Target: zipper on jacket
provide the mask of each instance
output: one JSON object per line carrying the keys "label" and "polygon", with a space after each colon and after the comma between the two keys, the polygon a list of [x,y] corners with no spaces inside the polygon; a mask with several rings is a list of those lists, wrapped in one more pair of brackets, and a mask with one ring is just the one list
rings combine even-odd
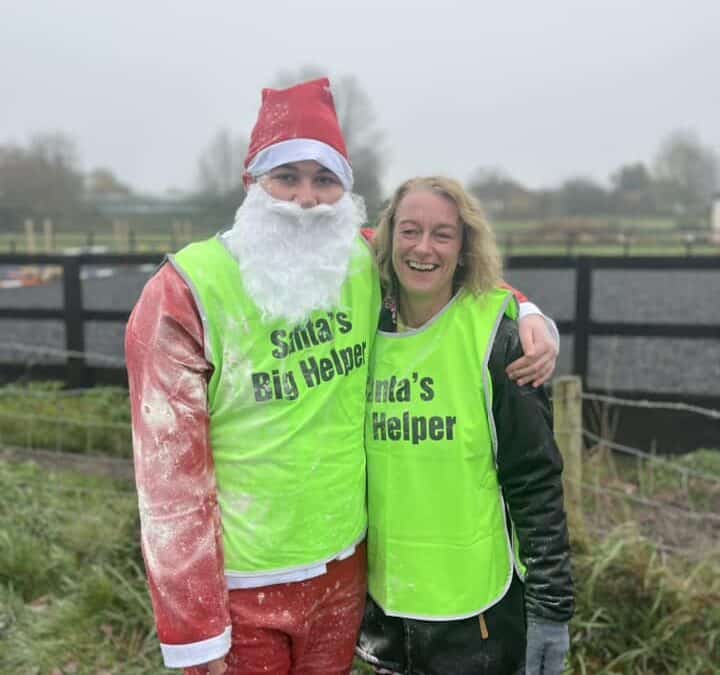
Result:
{"label": "zipper on jacket", "polygon": [[479,623],[481,636],[483,640],[487,640],[489,638],[489,634],[486,622],[485,621],[484,614],[480,612],[479,617]]}
{"label": "zipper on jacket", "polygon": [[412,669],[411,644],[410,627],[409,623],[407,619],[403,619],[403,625],[405,636],[406,665],[406,674],[412,674],[413,670]]}

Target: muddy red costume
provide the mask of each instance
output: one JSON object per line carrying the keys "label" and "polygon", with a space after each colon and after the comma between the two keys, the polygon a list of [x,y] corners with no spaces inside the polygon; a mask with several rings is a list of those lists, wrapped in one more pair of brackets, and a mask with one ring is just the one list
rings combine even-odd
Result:
{"label": "muddy red costume", "polygon": [[[208,662],[224,657],[229,673],[346,673],[349,669],[365,596],[363,413],[367,350],[375,328],[381,299],[372,255],[355,231],[355,240],[345,254],[351,263],[338,294],[337,313],[326,307],[309,315],[315,332],[296,329],[305,325],[255,310],[249,297],[244,318],[228,313],[236,324],[246,317],[252,327],[233,336],[226,325],[216,334],[203,320],[225,318],[209,310],[211,290],[202,290],[201,277],[216,275],[208,282],[245,298],[244,277],[234,263],[230,244],[221,238],[200,244],[202,254],[214,247],[214,262],[202,270],[182,253],[159,271],[147,285],[129,323],[126,342],[132,404],[136,472],[141,518],[143,551],[165,665],[203,673]],[[247,160],[248,182],[281,164],[311,159],[330,169],[346,194],[352,187],[352,174],[326,79],[278,92],[266,89]],[[283,519],[269,515],[267,529],[260,522],[250,539],[227,505],[227,497],[244,474],[259,470],[248,460],[245,469],[233,463],[233,455],[256,453],[264,462],[263,451],[279,454],[276,468],[289,474],[294,470],[292,452],[313,459],[309,440],[339,467],[330,483],[350,476],[352,504],[330,504],[327,511]],[[266,399],[256,363],[249,363],[246,376],[235,389],[248,388],[250,403],[232,393],[230,353],[234,341],[249,353],[257,341],[265,351],[298,351],[304,360],[297,362],[295,396]],[[353,414],[341,431],[356,440],[325,449],[317,417],[307,416],[308,428],[298,428],[278,447],[260,431],[252,431],[253,414],[272,432],[262,415],[277,417],[277,436],[291,407],[326,406],[326,398],[343,403]],[[334,517],[333,509],[354,512],[355,525],[320,551],[282,550],[272,536],[296,541],[304,521]],[[260,478],[256,494],[248,494],[236,509],[252,511],[251,502],[265,499],[266,513],[292,515],[308,506],[294,502],[292,481],[284,483],[285,495],[264,496]],[[247,436],[236,439],[237,447],[215,432],[222,407],[235,407],[257,442],[254,446]],[[271,561],[255,562],[232,553],[232,543],[246,535],[249,550],[263,550],[265,536]],[[341,350],[340,334],[353,336],[355,351]],[[289,356],[277,368],[287,377]],[[220,278],[218,261],[226,265],[226,277]]]}

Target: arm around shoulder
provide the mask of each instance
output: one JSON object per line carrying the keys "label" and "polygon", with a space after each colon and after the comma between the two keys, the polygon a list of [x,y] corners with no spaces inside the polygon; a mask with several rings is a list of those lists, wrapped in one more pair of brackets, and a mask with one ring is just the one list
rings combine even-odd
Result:
{"label": "arm around shoulder", "polygon": [[555,621],[568,621],[572,614],[574,606],[573,585],[570,570],[570,553],[561,477],[562,459],[553,436],[550,404],[544,389],[518,385],[508,377],[505,368],[522,354],[517,323],[504,317],[495,338],[489,365],[493,386],[493,411],[498,440],[498,472],[500,484],[520,543],[520,556],[527,568],[525,587],[526,606],[528,615]]}

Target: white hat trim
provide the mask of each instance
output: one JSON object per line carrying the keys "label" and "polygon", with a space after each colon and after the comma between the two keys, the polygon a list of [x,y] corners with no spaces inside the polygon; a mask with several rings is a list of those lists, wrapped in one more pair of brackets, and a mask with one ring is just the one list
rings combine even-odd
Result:
{"label": "white hat trim", "polygon": [[298,138],[279,142],[259,151],[247,167],[247,172],[254,177],[264,174],[276,167],[291,162],[310,160],[316,161],[337,175],[346,191],[352,190],[354,179],[352,169],[345,157],[333,147],[321,141],[313,139]]}

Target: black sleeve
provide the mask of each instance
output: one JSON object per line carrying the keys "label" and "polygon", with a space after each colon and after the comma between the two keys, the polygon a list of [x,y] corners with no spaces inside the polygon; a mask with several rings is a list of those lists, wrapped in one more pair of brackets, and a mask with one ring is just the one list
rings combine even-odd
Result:
{"label": "black sleeve", "polygon": [[552,434],[552,416],[549,400],[544,390],[527,385],[520,387],[506,376],[505,367],[522,355],[517,323],[503,317],[494,342],[489,364],[493,387],[493,411],[498,441],[498,470],[499,480],[520,544],[520,556],[527,569],[525,584],[526,611],[529,615],[559,621],[569,621],[574,609],[573,584],[571,575],[569,544],[561,478],[562,459]]}

